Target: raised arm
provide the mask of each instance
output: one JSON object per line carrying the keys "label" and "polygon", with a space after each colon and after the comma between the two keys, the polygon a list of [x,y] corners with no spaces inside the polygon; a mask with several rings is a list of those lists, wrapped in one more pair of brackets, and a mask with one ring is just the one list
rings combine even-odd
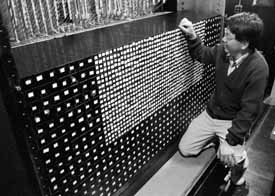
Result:
{"label": "raised arm", "polygon": [[197,60],[202,63],[207,64],[214,64],[215,62],[215,58],[216,54],[217,46],[211,47],[204,46],[200,39],[197,35],[194,29],[192,22],[187,19],[188,18],[183,18],[180,23],[178,27],[180,28],[185,35],[187,40],[190,54],[192,58]]}

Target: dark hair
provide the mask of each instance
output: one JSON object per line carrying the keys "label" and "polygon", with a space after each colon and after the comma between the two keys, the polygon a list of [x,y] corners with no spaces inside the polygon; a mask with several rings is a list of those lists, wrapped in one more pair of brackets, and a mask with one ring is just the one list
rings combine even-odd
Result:
{"label": "dark hair", "polygon": [[230,31],[236,36],[236,40],[241,41],[247,41],[249,44],[248,48],[249,48],[254,51],[256,47],[258,47],[259,42],[263,32],[264,25],[262,19],[260,19],[258,15],[254,13],[243,12],[231,16],[227,18],[226,24]]}

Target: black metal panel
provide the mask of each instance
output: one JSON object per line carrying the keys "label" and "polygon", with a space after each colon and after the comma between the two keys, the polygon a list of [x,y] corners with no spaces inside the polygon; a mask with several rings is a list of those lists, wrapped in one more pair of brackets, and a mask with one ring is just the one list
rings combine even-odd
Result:
{"label": "black metal panel", "polygon": [[39,186],[35,177],[34,170],[26,145],[24,132],[22,131],[21,114],[19,110],[21,103],[17,89],[20,90],[19,84],[19,80],[16,67],[11,52],[9,40],[9,36],[6,29],[2,24],[2,18],[0,13],[0,87],[0,99],[1,137],[0,135],[1,150],[0,154],[1,158],[1,177],[0,181],[1,187],[1,192],[6,195],[28,195],[30,196],[40,194]]}
{"label": "black metal panel", "polygon": [[[35,196],[39,194],[36,187],[35,187],[29,172],[28,168],[22,158],[21,154],[23,150],[18,146],[18,142],[15,138],[13,128],[10,124],[11,120],[6,110],[2,97],[2,93],[0,91],[0,115],[1,121],[0,144],[0,156],[1,154],[0,170],[1,176],[0,181],[1,189],[1,193],[5,195],[22,195]],[[25,156],[29,156],[28,154]]]}
{"label": "black metal panel", "polygon": [[[214,87],[214,66],[201,64],[192,60],[188,53],[186,41],[178,28],[116,48],[110,48],[106,51],[51,69],[31,75],[21,79],[21,97],[24,106],[19,113],[24,115],[24,131],[36,172],[45,195],[113,195],[134,179],[152,159],[163,152],[183,134],[191,120],[202,111]],[[195,29],[207,45],[212,45],[219,40],[220,32],[221,17],[215,17],[207,20],[203,20],[195,24]],[[42,71],[40,66],[36,71]]]}

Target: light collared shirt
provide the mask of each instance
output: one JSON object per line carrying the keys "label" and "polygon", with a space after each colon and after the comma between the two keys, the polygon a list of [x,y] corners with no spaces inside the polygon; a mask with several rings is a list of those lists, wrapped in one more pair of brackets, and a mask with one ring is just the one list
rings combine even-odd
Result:
{"label": "light collared shirt", "polygon": [[242,62],[246,59],[249,54],[250,53],[245,53],[245,54],[241,56],[236,60],[233,60],[231,57],[229,60],[230,63],[228,69],[227,76],[229,76],[233,71],[239,67]]}

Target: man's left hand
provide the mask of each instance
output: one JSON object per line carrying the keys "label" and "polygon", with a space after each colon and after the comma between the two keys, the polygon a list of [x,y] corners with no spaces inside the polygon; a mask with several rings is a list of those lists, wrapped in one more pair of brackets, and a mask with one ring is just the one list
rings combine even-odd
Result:
{"label": "man's left hand", "polygon": [[222,143],[221,141],[219,148],[218,153],[217,155],[221,162],[222,162],[226,165],[230,167],[234,166],[236,164],[236,160],[234,154],[234,150],[232,146],[230,145],[225,141],[223,141]]}

